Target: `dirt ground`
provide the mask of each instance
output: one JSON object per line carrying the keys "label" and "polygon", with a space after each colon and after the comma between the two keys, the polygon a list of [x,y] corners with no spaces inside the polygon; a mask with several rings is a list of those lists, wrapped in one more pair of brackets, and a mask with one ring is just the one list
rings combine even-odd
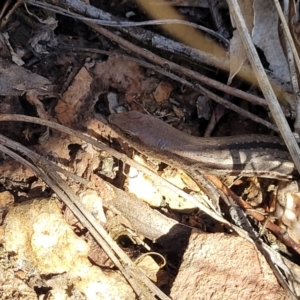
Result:
{"label": "dirt ground", "polygon": [[[195,164],[190,159],[148,147],[121,128],[117,129],[109,121],[109,115],[136,111],[163,121],[187,135],[199,137],[221,137],[232,136],[252,138],[254,133],[277,139],[279,130],[262,85],[244,45],[243,34],[235,18],[235,1],[156,0],[152,1],[66,1],[6,0],[0,6],[0,283],[0,299],[297,299],[300,295],[299,243],[300,239],[298,174],[290,156],[286,164],[293,167],[293,173],[263,178],[252,172],[249,176],[222,176],[201,172],[198,180],[190,171]],[[268,81],[293,131],[298,133],[297,94],[298,71],[291,61],[276,7],[272,1],[238,1],[246,29],[250,32]],[[297,55],[299,46],[297,14],[292,3],[285,12]],[[164,136],[161,142],[174,140],[185,148],[190,146],[176,134]],[[207,193],[202,181],[207,182],[212,191]],[[276,160],[276,150],[270,149],[270,157]],[[157,132],[163,132],[164,125],[155,126]],[[173,21],[160,24],[154,22],[163,19]]]}

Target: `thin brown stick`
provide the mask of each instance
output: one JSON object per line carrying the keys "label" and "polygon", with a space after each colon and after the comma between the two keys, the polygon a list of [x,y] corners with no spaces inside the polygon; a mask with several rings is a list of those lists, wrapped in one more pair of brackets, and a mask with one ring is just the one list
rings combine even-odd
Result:
{"label": "thin brown stick", "polygon": [[272,123],[261,118],[238,106],[230,102],[225,99],[218,96],[212,92],[199,85],[191,83],[191,82],[176,75],[169,71],[164,68],[160,67],[130,56],[118,53],[112,52],[113,53],[106,51],[97,49],[89,48],[84,48],[65,45],[59,45],[59,49],[66,49],[77,52],[79,51],[99,53],[112,56],[120,56],[125,59],[133,61],[146,68],[153,69],[153,70],[187,86],[194,90],[198,91],[208,96],[209,98],[225,107],[230,109],[243,116],[267,127],[276,132],[279,132],[279,129]]}
{"label": "thin brown stick", "polygon": [[[188,37],[189,43],[183,44],[139,27],[124,28],[120,26],[118,29],[147,45],[173,53],[184,56],[190,60],[198,63],[202,63],[221,69],[228,71],[229,69],[229,58],[226,54],[226,51],[220,47],[217,43],[212,43],[205,40],[199,44],[199,41],[203,40],[203,35],[196,32],[192,32],[196,35],[191,39],[191,34],[183,35],[182,38]],[[62,6],[52,5],[39,1],[33,0],[24,0],[28,3],[54,11],[61,14],[63,9],[66,13],[71,10],[79,13],[81,18],[84,16],[88,16],[96,20],[105,20],[121,22],[126,20],[118,18],[95,7],[78,0],[65,0],[63,4],[67,9],[60,8]],[[257,81],[253,74],[252,69],[248,66],[243,65],[239,72],[239,76],[250,83],[257,85]],[[277,94],[281,99],[285,100],[286,95],[284,91],[287,87],[280,86],[280,84],[272,80],[272,85]],[[159,19],[159,11],[154,11],[154,18]],[[146,10],[151,9],[148,5],[148,1],[143,1],[143,4],[146,4]],[[173,31],[174,25],[166,28]],[[179,14],[175,13],[177,19],[181,19]],[[219,55],[215,55],[217,50]]]}
{"label": "thin brown stick", "polygon": [[245,92],[221,83],[215,80],[194,71],[186,68],[175,63],[169,60],[163,58],[159,56],[128,41],[108,30],[100,26],[88,22],[84,22],[99,33],[105,36],[111,40],[117,43],[121,46],[145,58],[153,63],[158,65],[162,67],[167,67],[171,71],[181,74],[196,80],[202,83],[237,97],[245,100],[254,104],[263,106],[268,107],[265,99],[249,94]]}

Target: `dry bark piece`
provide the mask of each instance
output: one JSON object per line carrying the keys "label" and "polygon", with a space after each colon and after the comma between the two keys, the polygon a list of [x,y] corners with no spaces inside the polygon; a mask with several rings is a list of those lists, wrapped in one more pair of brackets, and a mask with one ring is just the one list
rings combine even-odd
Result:
{"label": "dry bark piece", "polygon": [[94,73],[95,78],[95,82],[101,82],[105,85],[109,86],[116,89],[120,92],[124,93],[126,101],[131,102],[136,98],[140,96],[143,92],[142,88],[142,84],[144,80],[144,77],[141,72],[140,67],[137,63],[124,59],[120,57],[110,56],[107,61],[103,62],[96,62],[94,68],[90,70]]}
{"label": "dry bark piece", "polygon": [[157,211],[153,210],[147,205],[138,199],[129,195],[125,192],[114,187],[95,175],[91,175],[91,181],[96,185],[99,197],[102,199],[104,207],[111,209],[112,207],[115,212],[117,210],[122,217],[127,220],[126,226],[141,235],[156,242],[166,248],[171,249],[175,249],[179,254],[186,245],[190,232],[190,228],[183,225],[163,215]]}
{"label": "dry bark piece", "polygon": [[[230,41],[230,73],[229,78],[227,84],[230,85],[234,76],[238,73],[242,66],[247,60],[247,55],[245,50],[242,44],[242,41],[239,34],[236,29],[235,31],[234,29],[233,36]],[[239,1],[239,4],[243,15],[245,19],[246,25],[249,31],[250,33],[253,27],[253,5],[252,1]]]}
{"label": "dry bark piece", "polygon": [[6,60],[0,60],[0,77],[1,95],[18,96],[22,95],[26,90],[35,89],[42,93],[51,94],[52,91],[51,82],[47,79],[37,74],[32,73],[26,69],[22,67],[16,65]]}
{"label": "dry bark piece", "polygon": [[86,98],[90,95],[90,86],[92,82],[92,77],[84,66],[78,73],[74,79],[73,83],[63,95],[62,99],[58,103],[55,108],[55,112],[60,123],[65,125],[69,125],[76,120],[77,120],[78,116],[82,110],[82,108],[85,103]]}
{"label": "dry bark piece", "polygon": [[154,97],[157,102],[160,103],[169,99],[170,95],[173,90],[173,86],[170,83],[162,81],[162,82],[159,83],[154,92]]}

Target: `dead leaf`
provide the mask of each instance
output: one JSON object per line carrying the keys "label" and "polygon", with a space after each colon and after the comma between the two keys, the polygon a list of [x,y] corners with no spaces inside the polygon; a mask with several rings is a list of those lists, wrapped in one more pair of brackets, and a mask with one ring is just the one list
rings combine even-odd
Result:
{"label": "dead leaf", "polygon": [[279,79],[283,82],[289,82],[290,80],[289,70],[286,58],[283,51],[280,41],[279,33],[278,31],[279,17],[273,0],[254,0],[254,20],[253,37],[253,41],[258,48],[262,50],[266,59],[269,64],[269,68],[272,72],[275,77]]}

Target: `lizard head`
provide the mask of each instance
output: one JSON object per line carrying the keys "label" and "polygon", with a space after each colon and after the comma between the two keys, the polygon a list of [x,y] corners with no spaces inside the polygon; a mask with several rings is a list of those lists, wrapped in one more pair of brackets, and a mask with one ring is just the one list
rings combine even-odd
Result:
{"label": "lizard head", "polygon": [[146,115],[140,112],[136,111],[131,111],[118,114],[112,114],[109,118],[109,122],[121,132],[126,134],[135,139],[137,139],[149,147],[160,148],[160,149],[164,148],[164,142],[166,138],[164,129],[166,126],[171,127],[160,120],[152,116]]}

